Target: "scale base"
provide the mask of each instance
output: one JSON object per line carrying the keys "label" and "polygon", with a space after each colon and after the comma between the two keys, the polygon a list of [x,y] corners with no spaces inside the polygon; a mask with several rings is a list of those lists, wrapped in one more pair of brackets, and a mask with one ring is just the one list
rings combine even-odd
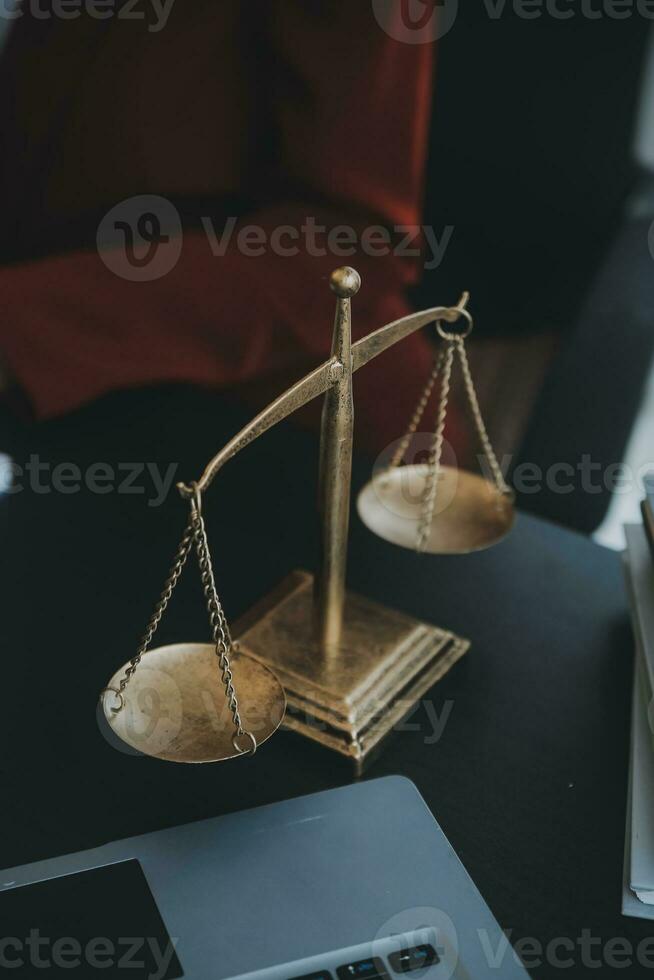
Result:
{"label": "scale base", "polygon": [[322,655],[316,644],[313,631],[313,576],[303,571],[295,571],[236,624],[233,632],[241,649],[271,667],[285,689],[288,707],[284,727],[297,732],[353,760],[357,770],[421,698],[470,647],[467,640],[356,595],[347,594],[341,648]]}

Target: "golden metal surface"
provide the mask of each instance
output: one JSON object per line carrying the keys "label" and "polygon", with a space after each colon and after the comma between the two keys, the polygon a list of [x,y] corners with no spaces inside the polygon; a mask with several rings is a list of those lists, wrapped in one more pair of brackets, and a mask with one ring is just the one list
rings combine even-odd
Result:
{"label": "golden metal surface", "polygon": [[[231,459],[267,430],[285,419],[315,398],[323,394],[340,380],[342,368],[332,355],[328,360],[284,392],[260,413],[227,443],[208,464],[197,484],[200,492],[206,491],[221,468]],[[454,307],[437,307],[409,315],[382,327],[352,345],[352,371],[355,372],[395,344],[417,331],[439,320],[455,322],[461,314],[460,306]],[[193,494],[193,486],[179,482],[178,487],[183,496],[190,498]],[[333,278],[355,272],[346,268],[335,272]],[[460,305],[467,301],[467,293],[461,298]]]}
{"label": "golden metal surface", "polygon": [[[464,554],[485,548],[501,540],[511,530],[515,517],[512,494],[499,491],[495,484],[478,475],[442,465],[439,472],[438,489],[434,511],[424,548],[425,552],[441,554]],[[368,528],[383,539],[405,548],[415,548],[416,534],[421,518],[425,486],[429,473],[428,464],[400,466],[378,474],[362,489],[357,502],[358,513]]]}
{"label": "golden metal surface", "polygon": [[341,643],[324,657],[314,634],[312,618],[313,576],[299,570],[288,577],[276,590],[253,608],[233,627],[241,647],[269,665],[282,682],[289,702],[284,726],[336,751],[361,765],[431,686],[467,651],[469,643],[453,634],[351,593],[347,593]]}
{"label": "golden metal surface", "polygon": [[354,415],[352,380],[351,319],[351,298],[360,288],[360,278],[353,270],[345,269],[334,272],[331,281],[331,288],[338,297],[333,332],[332,357],[338,367],[337,380],[325,393],[321,425],[319,483],[319,510],[321,521],[321,558],[316,580],[314,603],[316,639],[323,656],[329,658],[339,645],[343,626],[352,462]]}
{"label": "golden metal surface", "polygon": [[[118,700],[110,690],[103,694],[102,703],[107,723],[120,739],[137,752],[165,760],[182,763],[209,763],[233,758],[251,752],[251,741],[247,736],[235,741],[235,728],[217,662],[214,644],[181,643],[154,649],[148,652],[133,675],[123,709],[116,712]],[[281,684],[267,667],[244,652],[234,651],[231,658],[234,683],[239,692],[239,707],[246,733],[252,733],[258,746],[266,741],[281,724],[287,702]],[[116,672],[107,687],[117,689],[126,668],[126,664]]]}
{"label": "golden metal surface", "polygon": [[[358,274],[351,268],[335,270],[329,282],[337,300],[331,357],[281,395],[229,441],[208,464],[198,483],[177,485],[181,495],[195,504],[193,532],[198,539],[202,495],[225,463],[270,428],[318,396],[325,395],[321,438],[320,507],[322,519],[322,557],[315,588],[312,575],[295,574],[236,627],[244,653],[233,655],[235,722],[228,711],[230,631],[218,600],[209,561],[199,553],[211,621],[219,627],[214,646],[190,644],[162,648],[138,657],[115,675],[110,687],[132,666],[129,698],[104,695],[105,714],[114,731],[135,749],[161,758],[187,762],[214,761],[235,756],[232,738],[236,729],[261,743],[275,730],[283,714],[283,693],[273,675],[263,673],[262,661],[274,668],[286,690],[293,711],[287,725],[361,763],[420,697],[468,648],[467,640],[356,596],[346,595],[345,586],[353,427],[352,374],[387,349],[426,325],[440,321],[456,324],[469,299],[465,293],[457,307],[439,307],[401,318],[351,345],[351,299],[361,286]],[[178,577],[174,566],[152,620],[155,629]],[[255,719],[274,713],[261,730]],[[217,669],[217,655],[224,676]]]}

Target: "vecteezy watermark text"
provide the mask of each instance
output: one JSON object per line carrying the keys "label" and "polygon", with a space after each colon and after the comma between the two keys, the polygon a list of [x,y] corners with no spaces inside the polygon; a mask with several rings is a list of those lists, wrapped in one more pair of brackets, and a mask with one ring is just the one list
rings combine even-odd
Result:
{"label": "vecteezy watermark text", "polygon": [[[637,493],[642,497],[645,491],[645,478],[654,472],[654,460],[644,462],[636,467],[624,462],[602,463],[587,453],[572,461],[554,461],[545,466],[525,460],[516,463],[513,454],[502,454],[498,459],[499,468],[513,489],[522,496],[533,496],[543,493],[557,495],[584,494],[594,496],[607,492],[619,496]],[[418,431],[403,449],[401,464],[425,465],[429,462],[434,433]],[[374,465],[374,475],[381,478],[388,470],[397,450],[405,442],[403,437],[389,444],[378,457]],[[414,483],[409,469],[404,480],[398,483],[402,503],[417,503],[422,497],[422,486]],[[444,439],[442,461],[446,465],[458,471],[460,464],[453,446]],[[494,481],[494,473],[485,455],[476,454],[475,465],[487,480]],[[455,480],[448,484],[446,500],[441,500],[441,509],[449,504],[455,495],[457,489]]]}
{"label": "vecteezy watermark text", "polygon": [[[594,21],[603,19],[617,21],[637,17],[647,21],[654,21],[654,0],[482,0],[481,7],[489,21],[498,21],[509,16],[526,21],[532,21],[544,18],[564,22],[574,19],[584,19]],[[459,0],[371,0],[375,18],[384,31],[395,40],[411,45],[432,43],[444,37],[454,26],[458,17]]]}
{"label": "vecteezy watermark text", "polygon": [[231,217],[219,231],[210,218],[203,218],[202,222],[214,256],[223,257],[232,246],[241,254],[251,257],[259,257],[269,252],[284,257],[294,257],[302,252],[312,257],[350,258],[360,253],[373,257],[392,255],[399,257],[418,258],[424,254],[424,269],[433,270],[441,264],[454,231],[454,226],[445,226],[439,236],[434,228],[426,225],[395,225],[392,229],[378,224],[359,230],[344,224],[331,227],[318,223],[315,218],[309,217],[299,226],[281,225],[271,230],[253,224],[241,225],[237,231],[238,219]]}
{"label": "vecteezy watermark text", "polygon": [[[96,461],[83,466],[71,461],[52,462],[41,458],[39,454],[32,454],[25,460],[17,461],[0,452],[0,494],[15,495],[26,490],[38,495],[58,494],[72,495],[84,490],[96,495],[125,494],[146,496],[149,507],[159,507],[166,501],[173,487],[179,463],[162,464],[144,461],[127,461],[115,463]],[[504,453],[498,461],[502,472],[516,492],[522,496],[533,496],[543,493],[557,495],[584,494],[593,496],[607,492],[615,495],[644,494],[645,478],[654,471],[654,460],[635,467],[625,463],[603,464],[584,453],[576,462],[554,462],[546,467],[523,460],[512,468],[513,455]],[[402,462],[417,464],[427,462],[431,433],[417,433]],[[390,459],[400,439],[384,450],[375,463],[374,472],[379,476],[387,471]],[[421,490],[414,487],[411,477],[399,485],[404,502],[419,502]],[[486,479],[492,480],[494,475],[485,456],[477,455],[476,464]],[[447,441],[444,445],[444,462],[457,469],[458,463],[453,449]],[[439,501],[442,507],[447,506],[456,492],[456,481],[449,486],[447,499]]]}
{"label": "vecteezy watermark text", "polygon": [[0,935],[0,969],[18,977],[25,968],[42,970],[47,977],[47,970],[78,970],[83,966],[95,971],[100,975],[109,968],[125,970],[128,976],[130,970],[139,970],[139,976],[143,976],[146,969],[150,971],[147,975],[151,980],[162,980],[167,974],[175,953],[175,941],[161,942],[156,937],[124,937],[114,941],[106,937],[94,937],[83,943],[77,938],[66,936],[54,938],[42,936],[39,929],[32,929],[27,937],[23,938]]}
{"label": "vecteezy watermark text", "polygon": [[99,21],[111,19],[142,22],[149,33],[158,33],[166,26],[175,0],[117,0],[0,0],[0,20],[16,20],[27,14],[35,21],[54,20],[72,21],[84,16]]}
{"label": "vecteezy watermark text", "polygon": [[[150,747],[156,755],[175,742],[184,726],[184,704],[180,688],[172,676],[156,668],[142,664],[139,668],[139,684],[136,689],[128,689],[129,695],[123,705],[112,690],[106,691],[99,703],[96,716],[100,732],[113,748],[127,755],[140,756]],[[440,705],[426,697],[416,702],[409,699],[397,699],[392,706],[401,717],[391,725],[394,732],[410,734],[422,740],[422,744],[433,748],[441,742],[453,713],[454,701],[448,699]],[[265,740],[281,721],[278,705],[263,705],[245,693],[239,700],[241,714],[247,721],[247,729],[259,742]],[[219,736],[232,727],[231,708],[221,692],[205,688],[198,691],[198,703],[204,716],[204,723]],[[368,728],[368,738],[387,733],[385,717],[389,707],[388,699],[378,698],[368,705],[373,719]],[[314,731],[328,731],[330,725],[309,712],[294,708],[288,715]],[[106,721],[106,706],[121,709],[121,736],[117,737]]]}
{"label": "vecteezy watermark text", "polygon": [[[209,216],[201,216],[200,221],[211,253],[216,259],[235,253],[251,258],[272,255],[291,258],[304,254],[314,258],[332,256],[337,260],[352,258],[358,254],[373,257],[393,256],[422,262],[425,270],[432,271],[441,265],[454,232],[453,225],[445,225],[439,233],[433,226],[400,224],[389,227],[379,224],[359,227],[343,224],[329,227],[310,215],[297,225],[287,224],[268,227],[248,222],[233,216],[219,225]],[[179,260],[183,250],[183,228],[179,213],[171,201],[159,195],[138,195],[119,202],[106,213],[99,224],[96,239],[97,250],[104,264],[119,277],[131,281],[147,282],[163,277],[173,269]]]}
{"label": "vecteezy watermark text", "polygon": [[637,16],[654,21],[654,0],[483,0],[484,7],[490,19],[497,20],[509,12],[521,19],[532,20],[548,17],[558,20],[569,20],[575,18],[591,20],[609,19],[614,20],[622,20]]}
{"label": "vecteezy watermark text", "polygon": [[590,929],[582,929],[578,937],[555,937],[545,943],[534,937],[522,937],[516,940],[512,947],[510,942],[512,931],[508,930],[499,936],[499,942],[494,942],[486,929],[478,929],[477,934],[489,969],[497,970],[499,975],[508,955],[529,970],[539,969],[545,964],[556,969],[568,970],[577,966],[598,970],[604,967],[615,970],[625,969],[636,964],[647,970],[654,970],[654,937],[646,937],[637,944],[623,937],[612,937],[606,940],[594,935]]}
{"label": "vecteezy watermark text", "polygon": [[0,491],[9,495],[15,495],[26,489],[37,495],[48,495],[54,493],[69,495],[77,494],[84,489],[93,494],[104,495],[115,493],[147,496],[148,507],[157,507],[164,503],[170,493],[178,467],[178,463],[170,463],[165,468],[154,462],[121,462],[114,464],[98,461],[83,467],[73,462],[51,462],[42,460],[38,454],[31,454],[26,462],[18,462],[0,453]]}

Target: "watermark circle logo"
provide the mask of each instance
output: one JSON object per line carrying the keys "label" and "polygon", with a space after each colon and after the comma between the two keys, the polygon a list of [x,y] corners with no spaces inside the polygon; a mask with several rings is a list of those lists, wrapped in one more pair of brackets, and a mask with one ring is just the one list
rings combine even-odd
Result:
{"label": "watermark circle logo", "polygon": [[99,255],[105,265],[120,278],[136,282],[152,281],[163,277],[173,269],[180,258],[182,247],[182,226],[178,211],[170,201],[158,195],[139,195],[126,199],[115,205],[103,218],[98,227],[96,242]]}
{"label": "watermark circle logo", "polygon": [[[380,506],[394,517],[404,521],[416,523],[420,520],[425,495],[435,476],[432,455],[434,436],[431,432],[416,432],[407,444],[406,436],[396,440],[385,448],[374,463],[372,487]],[[443,440],[439,472],[434,484],[433,507],[434,516],[441,514],[454,502],[458,487],[458,463],[455,451],[447,440]]]}
{"label": "watermark circle logo", "polygon": [[[372,956],[385,960],[407,956],[412,950],[411,977],[419,980],[429,973],[429,966],[438,964],[438,978],[449,980],[460,975],[459,943],[457,931],[452,918],[441,908],[421,906],[403,910],[388,919],[378,931],[372,945]],[[425,968],[420,967],[420,953],[425,957]]]}
{"label": "watermark circle logo", "polygon": [[372,0],[373,10],[378,23],[389,36],[400,42],[408,44],[422,44],[431,43],[446,35],[454,25],[458,12],[458,0]]}
{"label": "watermark circle logo", "polygon": [[175,680],[164,671],[141,664],[125,695],[124,707],[111,726],[107,721],[104,706],[104,698],[108,698],[111,706],[114,695],[110,692],[101,697],[97,707],[96,718],[101,734],[112,747],[124,754],[137,756],[148,755],[162,755],[179,736],[183,725],[184,715],[182,694]]}

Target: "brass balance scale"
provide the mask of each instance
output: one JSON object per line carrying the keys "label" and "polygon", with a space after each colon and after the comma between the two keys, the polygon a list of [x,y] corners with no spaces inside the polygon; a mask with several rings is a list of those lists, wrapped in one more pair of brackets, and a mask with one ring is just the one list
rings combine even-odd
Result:
{"label": "brass balance scale", "polygon": [[[384,326],[355,343],[351,343],[351,300],[362,284],[356,271],[347,267],[334,271],[330,285],[337,298],[331,357],[272,402],[211,460],[198,482],[177,486],[190,508],[189,519],[165,586],[134,658],[116,672],[100,695],[104,716],[114,733],[136,751],[166,760],[187,763],[214,762],[254,753],[284,721],[286,726],[352,759],[358,768],[415,703],[469,648],[468,640],[345,590],[353,440],[353,373],[413,332],[434,324],[443,344],[405,435],[389,463],[361,490],[357,511],[370,530],[390,542],[422,552],[464,553],[492,545],[510,531],[514,518],[513,495],[504,480],[484,426],[467,359],[464,341],[474,326],[465,293],[456,307],[438,307],[410,315]],[[217,591],[202,509],[203,496],[224,465],[253,440],[321,394],[324,398],[320,451],[321,565],[316,575],[296,570],[231,629]],[[191,551],[196,554],[211,627],[211,644],[183,643],[148,649]],[[474,422],[491,473],[490,479],[441,464],[445,422],[454,361],[458,359]],[[439,378],[441,390],[426,464],[402,465]]]}

